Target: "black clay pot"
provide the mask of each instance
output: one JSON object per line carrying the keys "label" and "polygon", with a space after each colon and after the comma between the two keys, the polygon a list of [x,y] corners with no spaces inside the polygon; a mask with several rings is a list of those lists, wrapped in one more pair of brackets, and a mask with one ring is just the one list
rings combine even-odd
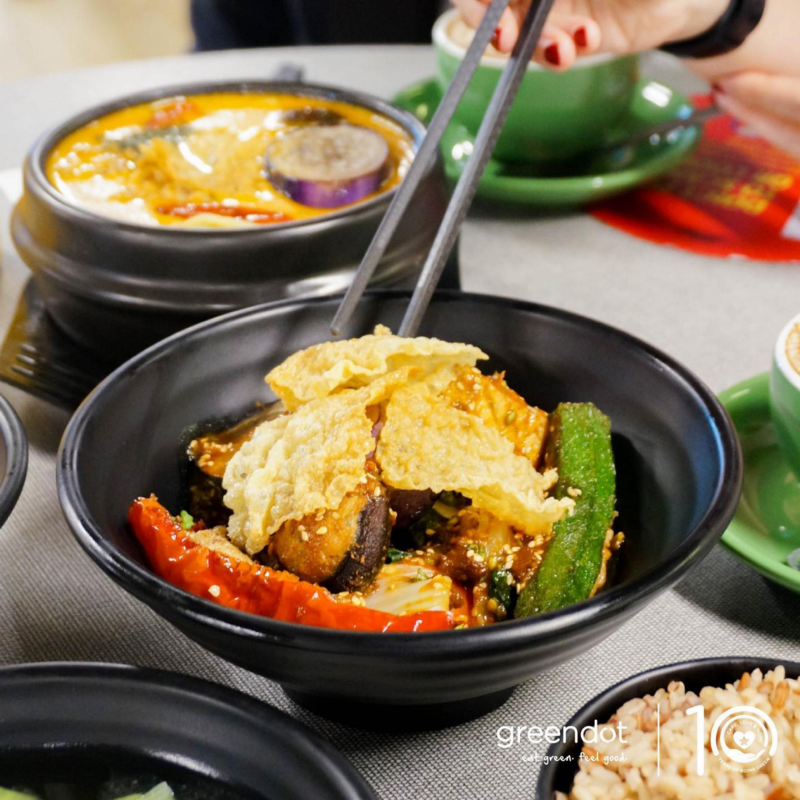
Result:
{"label": "black clay pot", "polygon": [[372,791],[350,763],[322,738],[281,712],[236,691],[183,675],[116,665],[53,663],[0,668],[0,785],[24,785],[79,780],[87,784],[106,779],[110,772],[189,785],[196,797],[222,797],[229,800],[377,800]]}
{"label": "black clay pot", "polygon": [[[177,510],[181,437],[191,424],[240,416],[255,402],[272,398],[262,376],[296,350],[326,339],[337,299],[278,303],[225,316],[160,343],[118,369],[84,402],[70,423],[62,443],[58,477],[60,498],[68,523],[87,552],[111,577],[210,651],[279,682],[294,700],[320,713],[366,727],[398,729],[439,727],[477,717],[506,701],[516,685],[579,654],[605,638],[710,551],[732,518],[740,491],[741,457],[730,419],[713,394],[688,371],[648,345],[612,328],[556,309],[500,298],[449,292],[436,294],[420,333],[479,345],[492,357],[487,369],[506,369],[509,383],[533,403],[550,410],[560,401],[593,401],[611,417],[618,470],[619,529],[627,534],[613,586],[585,603],[539,617],[476,629],[424,634],[365,634],[324,630],[279,622],[230,610],[180,591],[152,574],[124,520],[133,498],[155,492],[167,506]],[[374,292],[363,299],[347,336],[367,332],[379,321],[396,330],[409,299],[405,292]]]}
{"label": "black clay pot", "polygon": [[[365,107],[391,118],[411,135],[417,149],[424,135],[425,128],[413,115],[372,96],[333,88],[291,82],[243,81],[172,86],[135,94],[83,112],[44,135],[31,148],[24,167],[24,193],[12,216],[12,237],[21,256],[32,271],[49,313],[60,327],[81,344],[118,363],[168,335],[200,321],[234,309],[280,299],[317,296],[343,291],[349,284],[393,196],[394,189],[365,202],[313,219],[235,230],[145,226],[118,221],[75,206],[48,182],[45,172],[46,157],[55,145],[71,132],[94,119],[124,107],[172,95],[211,92],[276,92],[338,100]],[[374,286],[407,286],[420,267],[434,239],[448,196],[441,164],[437,159],[420,187],[416,197],[374,277]]]}
{"label": "black clay pot", "polygon": [[11,405],[4,397],[0,396],[0,526],[1,528],[17,503],[26,478],[28,461],[28,444],[23,424]]}
{"label": "black clay pot", "polygon": [[[698,692],[705,686],[722,687],[739,679],[743,673],[759,669],[765,672],[781,664],[785,667],[790,678],[800,676],[800,663],[775,658],[737,657],[725,657],[690,661],[662,666],[636,675],[613,686],[580,709],[566,724],[581,730],[585,727],[605,723],[629,700],[651,694],[661,688],[666,688],[671,681],[682,681],[688,691]],[[578,759],[582,746],[575,744],[570,736],[570,742],[553,744],[547,753],[549,760],[542,768],[537,786],[536,800],[554,800],[556,790],[569,794],[579,763]]]}

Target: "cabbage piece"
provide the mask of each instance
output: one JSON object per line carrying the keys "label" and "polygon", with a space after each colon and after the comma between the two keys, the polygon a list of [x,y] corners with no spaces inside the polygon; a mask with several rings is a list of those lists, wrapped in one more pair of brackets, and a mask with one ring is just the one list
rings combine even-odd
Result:
{"label": "cabbage piece", "polygon": [[366,606],[384,612],[401,615],[433,610],[448,611],[450,607],[451,579],[434,571],[428,567],[403,563],[386,564],[377,577],[370,592],[365,598]]}

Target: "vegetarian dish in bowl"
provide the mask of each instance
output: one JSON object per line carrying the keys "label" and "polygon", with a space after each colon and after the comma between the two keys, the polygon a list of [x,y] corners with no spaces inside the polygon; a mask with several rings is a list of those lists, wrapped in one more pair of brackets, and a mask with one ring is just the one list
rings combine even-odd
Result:
{"label": "vegetarian dish in bowl", "polygon": [[[58,492],[68,523],[87,553],[119,584],[222,658],[278,681],[293,699],[321,713],[370,728],[436,728],[484,714],[507,699],[517,684],[584,651],[607,636],[712,549],[734,512],[740,485],[740,453],[729,419],[712,393],[682,367],[649,346],[607,326],[554,309],[502,298],[443,292],[436,294],[420,334],[428,351],[401,353],[386,362],[370,357],[366,374],[355,357],[326,347],[336,299],[277,303],[225,316],[160,343],[117,370],[86,400],[68,425],[59,456]],[[492,570],[507,568],[522,591],[509,617],[524,614],[518,603],[537,576],[525,574],[521,542],[534,560],[539,536],[543,570],[561,526],[582,520],[580,499],[591,494],[588,480],[575,498],[576,469],[561,464],[562,487],[541,459],[535,464],[506,436],[531,430],[531,421],[585,405],[596,432],[573,440],[606,454],[610,419],[614,485],[609,461],[598,458],[591,510],[594,570],[614,511],[613,529],[626,539],[610,560],[606,586],[591,597],[599,572],[548,581],[540,589],[582,591],[548,612],[502,621],[489,592]],[[411,571],[411,595],[424,583],[440,601],[439,609],[365,605],[379,600],[373,581],[359,588],[349,583],[397,565]],[[347,335],[398,325],[408,302],[407,292],[376,292],[364,296]],[[242,430],[213,442],[203,438],[232,428],[258,409],[268,416],[278,395],[262,379],[267,373],[289,412],[260,427],[231,460],[229,477],[216,458]],[[424,548],[403,540],[412,527],[389,502],[390,489],[422,492]],[[386,624],[419,613],[435,614],[445,631],[378,633]],[[310,604],[317,622],[330,610],[381,619],[371,626],[297,624]],[[487,389],[488,406],[459,396],[451,380],[438,388],[441,367]],[[362,532],[379,554],[359,552],[359,526],[340,506],[350,492],[354,517],[370,507]],[[493,519],[475,530],[482,540],[471,548],[461,534],[461,519]],[[236,514],[219,518],[221,485]],[[202,518],[209,529],[225,523],[230,539],[194,527]],[[456,525],[456,531],[430,515],[428,490],[436,495],[434,512]],[[370,344],[385,347],[409,341],[379,334]],[[479,615],[457,631],[459,608]],[[402,551],[394,565],[381,555],[387,545]],[[278,588],[256,607],[265,580]],[[334,600],[341,592],[362,593],[357,603]],[[550,448],[559,443],[558,425],[547,433]],[[316,519],[317,509],[339,524],[336,528]],[[383,401],[372,401],[396,380],[400,380]],[[491,375],[504,371],[512,391]],[[175,522],[182,509],[197,519]],[[392,509],[398,515],[386,538]],[[224,558],[208,556],[222,546]]]}
{"label": "vegetarian dish in bowl", "polygon": [[47,179],[68,199],[79,207],[132,223],[232,228],[310,219],[389,190],[400,182],[413,156],[413,137],[392,119],[370,109],[335,100],[273,92],[224,92],[162,98],[126,107],[86,123],[56,144],[46,158]]}
{"label": "vegetarian dish in bowl", "polygon": [[[108,363],[117,364],[160,339],[197,322],[231,310],[273,300],[330,294],[346,290],[424,136],[425,129],[415,116],[375,97],[337,88],[281,81],[206,82],[161,88],[132,95],[78,114],[41,137],[30,149],[23,171],[23,194],[12,215],[12,236],[17,250],[31,270],[49,315],[63,332]],[[449,197],[443,170],[437,155],[375,273],[374,285],[404,287],[411,285],[432,244]],[[445,274],[457,286],[455,259]]]}
{"label": "vegetarian dish in bowl", "polygon": [[379,326],[373,335],[312,346],[289,357],[265,378],[280,400],[230,429],[193,438],[188,449],[187,510],[174,517],[153,497],[136,499],[129,511],[130,524],[156,573],[189,592],[229,607],[299,624],[368,631],[428,631],[482,625],[545,613],[591,597],[605,585],[610,559],[625,538],[612,530],[615,514],[615,472],[610,421],[591,403],[561,403],[551,414],[530,405],[507,385],[504,374],[484,375],[475,364],[488,358],[478,347],[423,337],[402,338]]}
{"label": "vegetarian dish in bowl", "polygon": [[118,665],[67,663],[17,665],[0,669],[0,691],[4,700],[0,725],[0,799],[5,800],[203,800],[376,800],[373,792],[347,760],[326,741],[286,715],[236,691],[185,675]]}
{"label": "vegetarian dish in bowl", "polygon": [[605,692],[578,712],[563,730],[592,730],[599,724],[588,745],[567,736],[551,748],[539,779],[538,800],[630,800],[645,797],[655,800],[723,798],[747,798],[751,800],[791,800],[800,797],[800,677],[800,664],[768,658],[716,658],[661,667],[630,678]]}

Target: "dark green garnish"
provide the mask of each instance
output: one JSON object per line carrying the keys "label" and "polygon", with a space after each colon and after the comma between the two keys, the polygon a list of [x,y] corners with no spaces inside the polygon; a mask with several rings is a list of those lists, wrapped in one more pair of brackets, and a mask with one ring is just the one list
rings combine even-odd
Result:
{"label": "dark green garnish", "polygon": [[512,615],[517,599],[517,592],[514,580],[510,571],[505,569],[496,569],[491,572],[489,590],[489,597],[497,602],[498,610],[502,610],[500,616],[507,617]]}
{"label": "dark green garnish", "polygon": [[388,548],[387,555],[386,559],[387,563],[395,563],[411,557],[413,556],[410,552],[401,550],[396,548]]}
{"label": "dark green garnish", "polygon": [[110,139],[106,137],[110,143],[122,149],[132,149],[137,150],[140,146],[149,142],[156,138],[161,138],[168,141],[177,142],[182,140],[188,134],[189,130],[188,125],[174,125],[161,128],[144,128],[137,132],[118,140]]}
{"label": "dark green garnish", "polygon": [[459,508],[470,504],[470,500],[459,493],[454,491],[442,491],[438,497],[437,500],[443,504]]}
{"label": "dark green garnish", "polygon": [[512,424],[516,419],[517,414],[515,410],[511,410],[506,413],[504,420],[506,425]]}
{"label": "dark green garnish", "polygon": [[431,579],[433,577],[433,573],[428,572],[420,568],[417,571],[415,580],[420,582]]}
{"label": "dark green garnish", "polygon": [[430,508],[414,523],[408,528],[408,534],[412,546],[418,549],[424,548],[427,544],[431,537],[435,535],[447,522],[447,518],[437,512],[434,508]]}

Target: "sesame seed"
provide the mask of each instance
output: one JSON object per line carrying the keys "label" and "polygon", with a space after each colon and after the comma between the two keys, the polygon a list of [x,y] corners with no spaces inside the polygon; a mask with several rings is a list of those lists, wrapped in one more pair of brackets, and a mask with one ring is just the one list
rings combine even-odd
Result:
{"label": "sesame seed", "polygon": [[467,558],[473,558],[475,554],[474,550],[470,549],[471,550],[468,550],[466,554]]}
{"label": "sesame seed", "polygon": [[320,534],[324,534],[328,532],[328,528],[326,526],[322,526],[318,528],[318,533]]}
{"label": "sesame seed", "polygon": [[213,585],[208,588],[209,594],[210,594],[214,597],[219,597],[221,593],[221,588],[217,585]]}
{"label": "sesame seed", "polygon": [[302,530],[300,536],[301,534],[301,540],[305,542],[309,541],[309,536],[307,532],[308,531]]}

